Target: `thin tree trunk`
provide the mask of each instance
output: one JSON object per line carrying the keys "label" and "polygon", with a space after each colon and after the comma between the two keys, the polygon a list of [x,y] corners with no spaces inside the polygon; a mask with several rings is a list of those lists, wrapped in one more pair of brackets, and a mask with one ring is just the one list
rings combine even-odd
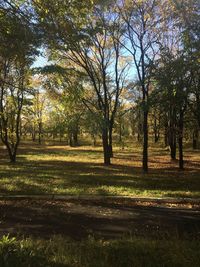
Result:
{"label": "thin tree trunk", "polygon": [[94,148],[96,145],[96,138],[95,134],[92,134],[93,144]]}
{"label": "thin tree trunk", "polygon": [[159,140],[159,131],[157,121],[157,119],[154,113],[154,141],[156,144]]}
{"label": "thin tree trunk", "polygon": [[36,138],[36,130],[35,123],[34,123],[31,134],[32,136],[32,141],[35,142]]}
{"label": "thin tree trunk", "polygon": [[174,136],[173,135],[172,140],[170,144],[170,149],[171,159],[174,160],[176,159],[176,137]]}
{"label": "thin tree trunk", "polygon": [[182,171],[184,168],[183,152],[183,114],[181,111],[179,121],[179,135],[178,139],[179,147],[179,167]]}
{"label": "thin tree trunk", "polygon": [[104,163],[105,165],[109,165],[111,164],[110,155],[110,151],[108,139],[108,131],[107,129],[103,129],[102,136],[103,147],[104,159]]}
{"label": "thin tree trunk", "polygon": [[41,140],[42,130],[42,124],[43,123],[39,122],[38,129],[38,143],[41,144]]}
{"label": "thin tree trunk", "polygon": [[113,148],[112,133],[113,129],[112,124],[109,128],[109,153],[111,158],[113,158]]}
{"label": "thin tree trunk", "polygon": [[164,142],[166,148],[169,144],[169,136],[168,125],[166,122],[164,132]]}
{"label": "thin tree trunk", "polygon": [[119,141],[121,144],[122,140],[122,124],[121,119],[120,117],[119,128]]}
{"label": "thin tree trunk", "polygon": [[170,123],[169,138],[169,143],[170,149],[171,159],[174,160],[176,159],[176,134],[175,127],[173,123]]}
{"label": "thin tree trunk", "polygon": [[6,140],[4,143],[6,145],[10,161],[10,163],[15,163],[16,161],[17,147],[19,146],[15,145],[12,147],[11,148],[9,144]]}
{"label": "thin tree trunk", "polygon": [[62,141],[62,134],[60,130],[59,136],[60,138],[59,137],[60,140],[60,144]]}
{"label": "thin tree trunk", "polygon": [[72,147],[73,147],[73,141],[72,134],[69,134],[69,146]]}
{"label": "thin tree trunk", "polygon": [[78,146],[78,131],[75,131],[73,134],[73,142],[74,146]]}
{"label": "thin tree trunk", "polygon": [[159,140],[159,134],[155,132],[154,141],[156,144]]}
{"label": "thin tree trunk", "polygon": [[146,102],[145,104],[144,109],[144,115],[143,113],[144,118],[143,123],[143,170],[146,174],[148,171],[148,111],[146,106]]}
{"label": "thin tree trunk", "polygon": [[198,129],[195,129],[193,132],[193,148],[194,150],[197,149],[198,145]]}
{"label": "thin tree trunk", "polygon": [[36,131],[32,132],[31,136],[32,134],[32,140],[34,143],[36,138],[35,137],[35,132]]}

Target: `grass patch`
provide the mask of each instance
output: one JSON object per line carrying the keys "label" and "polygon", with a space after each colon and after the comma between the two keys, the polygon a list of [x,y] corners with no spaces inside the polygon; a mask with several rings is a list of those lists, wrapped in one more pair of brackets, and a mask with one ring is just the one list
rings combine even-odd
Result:
{"label": "grass patch", "polygon": [[143,174],[141,168],[141,147],[131,147],[127,148],[123,151],[116,147],[112,166],[108,167],[103,165],[102,151],[100,147],[95,148],[86,146],[75,148],[70,148],[62,145],[58,146],[52,146],[22,145],[20,149],[17,163],[13,165],[9,164],[6,151],[2,149],[0,151],[0,193],[4,195],[11,194],[59,194],[80,195],[84,194],[101,195],[122,195],[152,197],[190,197],[195,198],[200,197],[200,159],[199,152],[186,151],[186,169],[182,172],[178,170],[178,163],[170,160],[169,153],[158,147],[150,148],[149,154],[150,162],[149,161],[150,170],[148,175]]}
{"label": "grass patch", "polygon": [[33,240],[29,239],[19,240],[5,236],[0,241],[0,266],[3,267],[46,267],[50,266],[59,267],[109,267],[113,266],[118,267],[180,267],[200,267],[200,257],[199,253],[200,249],[200,241],[181,241],[176,239],[172,240],[150,240],[133,238],[118,240],[112,240],[108,241],[102,240],[96,240],[92,238],[78,242],[60,237],[56,237],[50,240]]}

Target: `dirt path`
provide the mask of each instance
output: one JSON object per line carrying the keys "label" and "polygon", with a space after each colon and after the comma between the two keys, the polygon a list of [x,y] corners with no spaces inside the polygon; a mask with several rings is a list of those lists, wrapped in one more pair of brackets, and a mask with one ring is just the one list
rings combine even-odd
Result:
{"label": "dirt path", "polygon": [[4,200],[0,199],[0,235],[9,233],[13,235],[31,236],[39,238],[48,238],[55,234],[59,234],[63,236],[68,236],[77,240],[92,235],[103,238],[116,238],[131,234],[139,236],[162,238],[168,238],[168,236],[176,235],[179,238],[200,238],[200,204],[178,203],[159,203],[148,201],[134,201],[130,199],[84,200],[32,200],[28,199],[14,200]]}

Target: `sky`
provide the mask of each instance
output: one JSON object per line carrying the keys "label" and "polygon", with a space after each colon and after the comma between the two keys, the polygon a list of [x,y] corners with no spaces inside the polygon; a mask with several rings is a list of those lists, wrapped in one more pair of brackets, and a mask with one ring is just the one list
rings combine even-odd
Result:
{"label": "sky", "polygon": [[39,55],[41,56],[38,56],[32,66],[33,68],[38,67],[42,67],[49,64],[48,61],[48,60],[45,56]]}

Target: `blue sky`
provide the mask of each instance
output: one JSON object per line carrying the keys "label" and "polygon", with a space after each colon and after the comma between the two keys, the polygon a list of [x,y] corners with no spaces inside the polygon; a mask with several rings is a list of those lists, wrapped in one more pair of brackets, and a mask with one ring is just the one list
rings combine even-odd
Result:
{"label": "blue sky", "polygon": [[32,66],[33,67],[42,67],[48,64],[48,59],[44,56],[40,56],[42,55],[38,56]]}

